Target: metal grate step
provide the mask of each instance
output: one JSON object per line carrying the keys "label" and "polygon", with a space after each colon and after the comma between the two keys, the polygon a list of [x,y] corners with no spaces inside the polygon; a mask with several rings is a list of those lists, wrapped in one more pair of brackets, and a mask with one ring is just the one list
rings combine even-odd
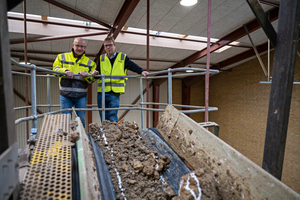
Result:
{"label": "metal grate step", "polygon": [[46,115],[44,118],[41,129],[40,129],[28,172],[25,179],[25,185],[21,193],[21,199],[25,200],[30,199],[72,199],[72,184],[71,161],[71,148],[69,142],[69,135],[65,136],[61,136],[56,132],[60,129],[63,131],[70,133],[69,123],[70,123],[70,114],[58,114],[56,115]]}

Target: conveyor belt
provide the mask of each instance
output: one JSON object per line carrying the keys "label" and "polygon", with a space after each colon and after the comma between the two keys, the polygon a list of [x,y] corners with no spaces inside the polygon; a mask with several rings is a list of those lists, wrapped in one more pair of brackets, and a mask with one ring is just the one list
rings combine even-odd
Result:
{"label": "conveyor belt", "polygon": [[[151,128],[147,129],[143,129],[141,133],[141,137],[142,137],[144,141],[150,141],[150,144],[153,149],[157,150],[157,152],[161,155],[166,155],[169,157],[171,161],[169,165],[169,169],[168,169],[162,174],[164,178],[168,178],[169,180],[169,185],[171,185],[174,187],[174,191],[178,194],[180,178],[185,175],[191,172],[191,171],[181,158],[178,155],[164,139],[157,129],[155,128]],[[154,145],[152,142],[155,141]]]}
{"label": "conveyor belt", "polygon": [[[174,191],[178,194],[179,186],[179,182],[181,177],[191,172],[191,171],[177,154],[166,142],[160,134],[157,129],[143,129],[141,132],[141,136],[145,141],[149,141],[149,146],[157,151],[160,155],[166,155],[170,158],[171,162],[169,165],[169,169],[162,174],[164,178],[169,178],[169,185],[172,185],[174,187]],[[98,144],[94,142],[93,138],[88,134],[90,140],[92,144],[93,150],[95,156],[97,172],[98,172],[98,177],[100,185],[102,198],[104,200],[110,200],[116,198],[116,194],[107,165],[104,159],[102,151]],[[155,145],[150,143],[155,140]]]}

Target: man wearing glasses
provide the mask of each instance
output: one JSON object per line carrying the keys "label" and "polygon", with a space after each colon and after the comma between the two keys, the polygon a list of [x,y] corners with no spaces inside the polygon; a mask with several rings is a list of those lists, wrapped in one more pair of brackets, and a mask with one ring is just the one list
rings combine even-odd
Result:
{"label": "man wearing glasses", "polygon": [[[59,77],[60,101],[61,109],[73,108],[73,104],[76,108],[86,108],[87,98],[87,92],[88,84],[94,83],[94,77],[88,76],[87,75],[94,71],[96,67],[96,63],[91,60],[85,56],[85,48],[86,50],[85,41],[79,37],[74,39],[72,46],[73,47],[71,52],[63,53],[58,55],[53,65],[53,70],[59,72],[66,73],[66,75]],[[76,113],[81,120],[84,127],[85,127],[85,111],[76,111]],[[72,111],[66,111],[65,114],[70,113],[72,118]],[[80,76],[74,76],[74,74],[80,74]]]}
{"label": "man wearing glasses", "polygon": [[[125,89],[126,79],[117,76],[127,76],[127,70],[130,70],[139,74],[141,74],[146,77],[147,71],[145,71],[135,63],[131,61],[127,55],[121,52],[116,52],[116,45],[113,37],[107,37],[104,41],[104,46],[106,54],[101,55],[96,69],[92,73],[93,76],[100,74],[109,75],[113,75],[110,77],[105,77],[105,108],[118,108],[120,103],[120,95],[125,93]],[[118,110],[111,110],[105,112],[105,120],[109,120],[112,122],[118,122],[118,118],[117,116]],[[98,81],[98,91],[97,98],[98,108],[102,108],[102,81],[100,78]],[[99,111],[100,116],[102,120],[102,111]]]}

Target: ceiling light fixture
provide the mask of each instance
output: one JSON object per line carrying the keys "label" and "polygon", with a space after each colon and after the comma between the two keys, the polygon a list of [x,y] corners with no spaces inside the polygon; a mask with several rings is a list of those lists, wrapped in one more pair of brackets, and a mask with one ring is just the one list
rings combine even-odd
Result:
{"label": "ceiling light fixture", "polygon": [[180,3],[181,5],[186,6],[191,6],[196,4],[197,2],[197,0],[181,0]]}
{"label": "ceiling light fixture", "polygon": [[[25,59],[23,55],[20,59],[19,57],[19,64],[25,64]],[[30,60],[31,59],[27,59],[27,65],[31,65]]]}
{"label": "ceiling light fixture", "polygon": [[[191,69],[187,69],[186,72],[188,73],[190,73],[195,72]],[[189,65],[188,68],[191,68],[191,65]]]}

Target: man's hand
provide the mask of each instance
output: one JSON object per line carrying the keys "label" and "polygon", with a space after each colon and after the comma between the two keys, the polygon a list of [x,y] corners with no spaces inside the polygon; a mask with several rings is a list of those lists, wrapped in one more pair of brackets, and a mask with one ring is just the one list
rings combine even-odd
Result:
{"label": "man's hand", "polygon": [[81,77],[86,77],[87,73],[88,72],[82,71],[79,73]]}
{"label": "man's hand", "polygon": [[72,71],[67,71],[65,72],[68,77],[74,78],[74,75]]}
{"label": "man's hand", "polygon": [[145,78],[146,76],[146,74],[150,73],[147,71],[143,71],[142,74]]}
{"label": "man's hand", "polygon": [[92,76],[95,76],[99,74],[100,73],[96,70],[95,69],[92,73]]}

